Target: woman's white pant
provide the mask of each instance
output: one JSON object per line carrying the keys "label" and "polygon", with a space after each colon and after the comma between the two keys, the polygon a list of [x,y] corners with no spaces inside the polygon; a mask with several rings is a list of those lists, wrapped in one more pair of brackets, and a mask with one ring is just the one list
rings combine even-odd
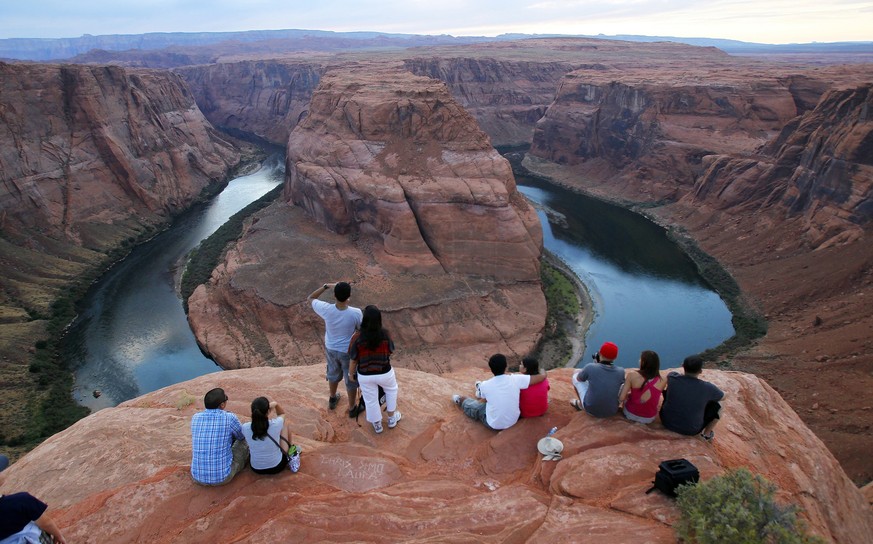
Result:
{"label": "woman's white pant", "polygon": [[372,423],[382,420],[381,407],[378,400],[378,387],[381,386],[385,392],[386,400],[386,408],[389,413],[393,413],[396,409],[397,405],[398,388],[394,370],[393,368],[386,373],[374,375],[369,375],[357,374],[358,381],[366,407],[366,417],[367,421]]}

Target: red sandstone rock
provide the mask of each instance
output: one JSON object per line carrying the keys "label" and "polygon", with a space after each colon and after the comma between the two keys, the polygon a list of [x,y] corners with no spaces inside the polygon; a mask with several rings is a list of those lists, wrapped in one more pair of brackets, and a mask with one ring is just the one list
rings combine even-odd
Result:
{"label": "red sandstone rock", "polygon": [[454,102],[442,83],[401,71],[368,66],[337,69],[325,75],[311,103],[309,117],[294,130],[289,141],[285,193],[318,222],[304,216],[299,208],[280,203],[259,214],[207,285],[199,287],[189,301],[189,320],[200,344],[224,367],[310,364],[322,359],[323,324],[306,302],[306,296],[321,283],[345,279],[353,282],[352,305],[377,304],[398,346],[396,364],[440,372],[476,360],[471,354],[482,350],[500,351],[519,358],[530,351],[542,329],[546,310],[538,275],[542,237],[536,213],[517,191],[508,162],[496,153],[471,116]]}
{"label": "red sandstone rock", "polygon": [[863,235],[863,227],[873,219],[873,208],[870,204],[873,193],[873,120],[869,113],[873,105],[873,86],[868,85],[844,90],[834,90],[825,95],[815,109],[799,117],[784,127],[779,136],[768,143],[760,153],[766,157],[738,158],[721,155],[706,157],[704,161],[706,171],[697,182],[693,197],[695,201],[706,201],[714,207],[760,211],[773,208],[776,213],[791,216],[802,215],[812,247],[824,247],[857,239]]}
{"label": "red sandstone rock", "polygon": [[0,137],[0,162],[4,184],[0,193],[3,229],[41,231],[83,246],[104,250],[109,246],[96,231],[114,223],[134,222],[153,223],[189,206],[207,184],[223,180],[230,166],[239,160],[239,154],[206,122],[181,80],[172,74],[104,66],[0,64],[0,101],[4,106]]}
{"label": "red sandstone rock", "polygon": [[199,107],[210,122],[218,127],[250,133],[274,144],[284,146],[287,142],[289,133],[304,116],[310,99],[324,70],[324,66],[318,63],[289,60],[262,60],[229,62],[179,68],[174,70],[185,79]]}
{"label": "red sandstone rock", "polygon": [[[550,372],[552,406],[547,414],[496,433],[465,417],[450,401],[452,392],[471,392],[473,380],[487,376],[480,354],[481,369],[443,377],[402,369],[398,370],[402,422],[377,436],[367,424],[358,425],[341,411],[327,411],[322,365],[299,368],[265,368],[217,373],[178,384],[93,414],[43,443],[10,468],[3,492],[25,489],[46,501],[70,542],[334,541],[575,542],[580,535],[596,536],[599,542],[674,542],[675,502],[658,493],[646,494],[660,460],[685,457],[699,467],[703,480],[742,465],[779,485],[779,499],[800,504],[813,532],[837,543],[865,543],[873,530],[873,516],[862,493],[849,481],[831,454],[772,389],[755,376],[706,370],[706,377],[727,391],[723,421],[712,444],[666,431],[657,423],[643,427],[617,416],[602,421],[574,411],[566,401],[573,393],[567,369]],[[264,477],[246,470],[225,487],[203,489],[190,481],[190,417],[202,407],[202,393],[215,386],[223,387],[230,397],[229,408],[247,420],[250,399],[262,394],[285,405],[296,441],[303,448],[301,472]],[[564,443],[564,458],[557,462],[542,462],[535,444],[553,425],[560,428],[555,436]]]}

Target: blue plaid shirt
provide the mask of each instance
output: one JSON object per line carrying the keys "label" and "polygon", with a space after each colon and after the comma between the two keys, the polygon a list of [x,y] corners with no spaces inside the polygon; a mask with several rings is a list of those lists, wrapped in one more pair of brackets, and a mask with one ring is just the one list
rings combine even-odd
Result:
{"label": "blue plaid shirt", "polygon": [[241,425],[236,415],[220,409],[207,409],[194,415],[191,420],[192,442],[192,457],[191,472],[194,479],[200,483],[209,484],[217,484],[222,482],[230,475],[232,460],[232,451],[231,447],[234,439],[244,440]]}

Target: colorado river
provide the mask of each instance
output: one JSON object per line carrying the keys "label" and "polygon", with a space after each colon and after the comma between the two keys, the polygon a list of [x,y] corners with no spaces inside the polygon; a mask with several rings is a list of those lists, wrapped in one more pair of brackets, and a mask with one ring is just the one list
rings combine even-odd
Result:
{"label": "colorado river", "polygon": [[693,262],[668,237],[664,229],[641,216],[614,205],[581,195],[538,179],[516,173],[519,190],[537,206],[544,233],[544,246],[568,265],[586,285],[593,299],[595,316],[586,338],[586,351],[578,366],[588,362],[604,341],[614,341],[619,347],[618,365],[628,367],[637,367],[640,351],[648,349],[656,351],[660,356],[662,368],[679,366],[684,357],[716,346],[733,335],[732,316],[723,300],[702,280]]}
{"label": "colorado river", "polygon": [[[114,405],[142,394],[221,369],[202,354],[189,327],[176,286],[178,276],[186,255],[238,211],[271,190],[283,180],[282,157],[273,157],[256,172],[232,180],[222,192],[210,202],[196,207],[183,215],[167,230],[132,251],[130,255],[109,270],[89,291],[83,304],[83,309],[65,337],[64,352],[68,366],[75,375],[74,397],[79,403],[95,410]],[[93,396],[95,389],[102,392],[98,399]]]}

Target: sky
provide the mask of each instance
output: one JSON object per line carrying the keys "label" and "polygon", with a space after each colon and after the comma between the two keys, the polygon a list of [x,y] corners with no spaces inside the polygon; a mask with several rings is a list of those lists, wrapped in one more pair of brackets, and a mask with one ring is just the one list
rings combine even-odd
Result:
{"label": "sky", "polygon": [[0,0],[0,38],[22,37],[43,38],[76,37],[86,34],[137,34],[153,32],[204,32],[279,29],[299,29],[467,36],[493,36],[506,33],[598,35],[634,34],[638,35],[718,38],[771,44],[848,41],[873,41],[873,0],[435,0],[84,0]]}

